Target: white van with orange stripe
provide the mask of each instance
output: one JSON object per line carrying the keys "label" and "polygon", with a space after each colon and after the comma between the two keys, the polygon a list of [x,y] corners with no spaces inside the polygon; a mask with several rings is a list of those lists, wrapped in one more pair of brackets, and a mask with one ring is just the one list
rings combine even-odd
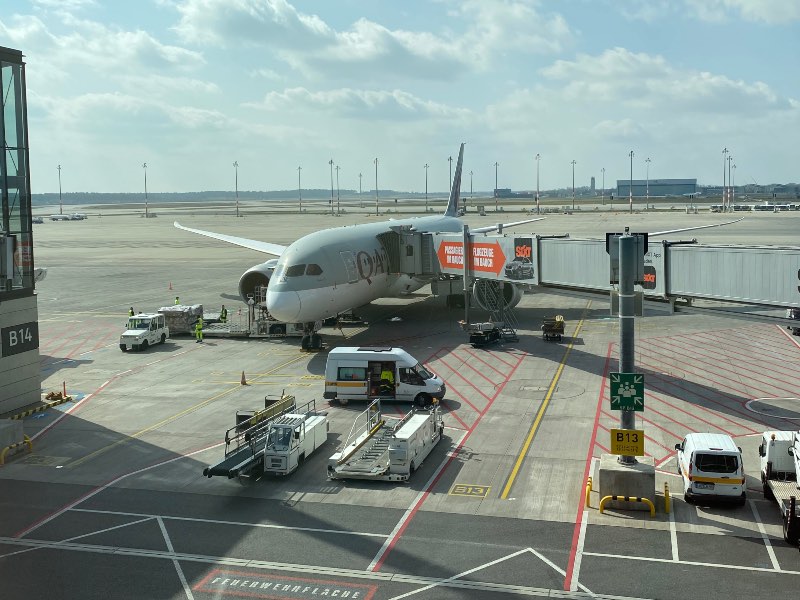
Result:
{"label": "white van with orange stripe", "polygon": [[746,502],[745,481],[741,448],[737,447],[730,436],[722,434],[702,433],[689,433],[682,443],[676,445],[678,465],[678,473],[683,476],[684,490],[684,497],[687,503],[709,500],[734,502],[741,506]]}

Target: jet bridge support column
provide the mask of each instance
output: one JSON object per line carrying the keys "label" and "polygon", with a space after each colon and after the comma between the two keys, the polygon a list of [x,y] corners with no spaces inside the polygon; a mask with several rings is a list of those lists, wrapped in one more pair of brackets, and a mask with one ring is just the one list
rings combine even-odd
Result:
{"label": "jet bridge support column", "polygon": [[[634,237],[628,234],[627,227],[625,233],[619,237],[619,369],[620,373],[633,373],[635,368],[635,344],[634,329],[635,321],[634,298],[634,284],[637,246]],[[635,429],[635,411],[622,409],[620,419],[620,429]],[[632,456],[621,456],[618,462],[630,465],[636,463],[636,458]]]}
{"label": "jet bridge support column", "polygon": [[470,277],[469,266],[470,262],[469,258],[471,250],[469,226],[465,224],[463,227],[463,256],[463,280],[464,302],[464,307],[465,311],[464,316],[464,320],[466,324],[470,324],[469,315],[470,297],[471,292],[470,285]]}

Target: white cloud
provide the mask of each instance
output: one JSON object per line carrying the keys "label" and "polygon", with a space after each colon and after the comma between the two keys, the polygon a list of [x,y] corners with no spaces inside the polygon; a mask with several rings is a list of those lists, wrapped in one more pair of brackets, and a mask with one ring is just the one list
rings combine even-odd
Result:
{"label": "white cloud", "polygon": [[727,17],[736,16],[748,21],[761,22],[772,24],[781,24],[800,20],[800,0],[684,0],[692,12],[700,19],[711,21],[718,21],[723,20]]}

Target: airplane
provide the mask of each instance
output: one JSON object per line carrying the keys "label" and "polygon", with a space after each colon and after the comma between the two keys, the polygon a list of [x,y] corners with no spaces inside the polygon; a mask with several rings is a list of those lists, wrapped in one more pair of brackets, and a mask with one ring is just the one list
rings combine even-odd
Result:
{"label": "airplane", "polygon": [[[463,222],[459,217],[461,180],[464,146],[462,142],[448,205],[443,215],[407,218],[339,227],[317,231],[302,237],[287,247],[280,245],[190,228],[174,222],[176,228],[279,257],[248,269],[239,280],[239,293],[246,303],[258,286],[267,286],[266,302],[268,312],[279,321],[304,324],[304,334],[300,345],[305,349],[318,349],[321,345],[321,338],[314,330],[314,322],[333,317],[381,298],[401,296],[411,293],[430,283],[432,278],[390,272],[389,239],[398,228],[409,227],[415,232],[463,232]],[[500,225],[506,228],[541,220],[544,216]],[[515,305],[522,297],[521,290],[508,297],[509,306]],[[498,225],[473,229],[471,233],[483,233],[498,230]]]}

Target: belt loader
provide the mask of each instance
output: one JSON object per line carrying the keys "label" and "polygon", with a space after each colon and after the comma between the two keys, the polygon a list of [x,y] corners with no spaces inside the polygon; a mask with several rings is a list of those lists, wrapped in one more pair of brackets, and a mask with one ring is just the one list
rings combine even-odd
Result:
{"label": "belt loader", "polygon": [[444,430],[443,421],[437,400],[429,409],[413,409],[401,418],[391,417],[381,414],[380,400],[376,400],[357,418],[342,447],[328,461],[328,477],[332,479],[357,479],[391,481],[406,481],[421,464],[441,438]]}
{"label": "belt loader", "polygon": [[328,424],[326,413],[317,412],[313,400],[300,407],[296,405],[294,396],[284,396],[277,399],[267,396],[264,402],[269,404],[261,411],[237,411],[237,425],[225,432],[225,458],[220,462],[205,468],[203,474],[208,477],[225,476],[229,479],[247,477],[256,479],[265,473],[288,475],[302,465],[307,457],[327,440]]}
{"label": "belt loader", "polygon": [[800,541],[800,507],[797,500],[800,495],[800,439],[800,431],[767,431],[762,434],[762,439],[759,448],[762,485],[765,499],[774,499],[782,513],[784,538],[787,543],[797,546]]}

